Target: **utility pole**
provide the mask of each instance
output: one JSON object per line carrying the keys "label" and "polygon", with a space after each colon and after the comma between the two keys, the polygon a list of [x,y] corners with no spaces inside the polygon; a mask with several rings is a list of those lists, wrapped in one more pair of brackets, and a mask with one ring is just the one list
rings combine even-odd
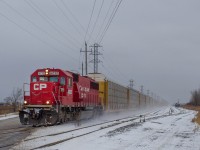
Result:
{"label": "utility pole", "polygon": [[147,90],[147,94],[149,97],[150,90]]}
{"label": "utility pole", "polygon": [[94,73],[98,73],[98,63],[100,63],[101,62],[98,57],[98,55],[102,55],[98,50],[99,47],[103,47],[98,44],[96,42],[95,44],[91,46],[89,46],[93,48],[93,50],[90,54],[90,55],[94,55],[94,59],[89,62],[94,64]]}
{"label": "utility pole", "polygon": [[134,83],[133,85],[134,80],[132,79],[128,81],[130,82],[129,86],[132,90],[134,85]]}
{"label": "utility pole", "polygon": [[88,73],[87,64],[87,52],[91,52],[92,51],[88,51],[87,48],[87,43],[85,41],[85,50],[84,51],[82,50],[79,52],[85,52],[85,75],[89,74]]}
{"label": "utility pole", "polygon": [[83,75],[83,61],[82,63],[82,77]]}
{"label": "utility pole", "polygon": [[151,92],[151,96],[154,101],[154,94],[155,93]]}
{"label": "utility pole", "polygon": [[147,98],[150,105],[151,105],[152,102],[150,94],[150,90],[147,90]]}
{"label": "utility pole", "polygon": [[142,84],[141,86],[141,93],[143,93],[143,90],[144,86]]}

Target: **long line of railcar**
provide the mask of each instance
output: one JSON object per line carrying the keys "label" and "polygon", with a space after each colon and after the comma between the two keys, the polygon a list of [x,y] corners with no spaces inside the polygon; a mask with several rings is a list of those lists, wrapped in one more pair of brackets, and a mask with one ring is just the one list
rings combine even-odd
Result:
{"label": "long line of railcar", "polygon": [[140,92],[136,90],[129,87],[124,86],[117,83],[108,79],[105,75],[99,73],[95,74],[92,73],[87,75],[93,79],[97,82],[99,83],[99,96],[101,100],[101,103],[104,108],[105,111],[111,111],[128,109],[141,108],[141,109],[145,107],[152,106],[156,103],[158,104],[158,101],[157,101],[150,96]]}

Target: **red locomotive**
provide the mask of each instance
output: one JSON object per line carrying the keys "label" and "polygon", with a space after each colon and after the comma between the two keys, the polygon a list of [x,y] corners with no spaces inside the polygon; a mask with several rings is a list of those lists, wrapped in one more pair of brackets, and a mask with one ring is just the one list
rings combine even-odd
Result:
{"label": "red locomotive", "polygon": [[91,112],[100,113],[102,110],[101,102],[99,98],[99,84],[92,79],[69,71],[65,71],[60,69],[52,69],[48,68],[46,69],[39,69],[34,72],[31,76],[30,87],[30,92],[24,91],[24,105],[22,109],[19,113],[20,121],[23,124],[30,124],[35,126],[38,125],[53,125],[60,122],[64,122],[68,120],[80,118],[81,112]]}

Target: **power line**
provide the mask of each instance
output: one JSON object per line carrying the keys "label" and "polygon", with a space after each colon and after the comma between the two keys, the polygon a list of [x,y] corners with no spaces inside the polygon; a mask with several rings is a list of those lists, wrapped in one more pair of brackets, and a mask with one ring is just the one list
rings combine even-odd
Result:
{"label": "power line", "polygon": [[96,42],[100,34],[106,20],[110,11],[113,4],[115,0],[112,0],[110,4],[107,12],[103,21],[103,23],[102,23],[96,38],[95,40]]}
{"label": "power line", "polygon": [[84,43],[86,39],[86,38],[90,25],[93,14],[96,2],[96,0],[94,0],[92,11],[90,17],[88,25],[86,31],[84,39]]}
{"label": "power line", "polygon": [[[114,77],[117,78],[117,75],[110,71],[110,69],[107,69],[107,67],[104,66],[104,64],[102,63],[102,66],[106,73],[105,74],[108,74],[108,75],[106,75],[108,79],[109,77],[112,77],[112,80]],[[109,75],[109,76],[108,76]]]}
{"label": "power line", "polygon": [[[101,34],[100,33],[99,42],[105,32],[107,28],[108,27],[111,20],[118,5],[120,0],[118,0],[115,5],[111,13],[105,26]],[[97,41],[98,41],[98,40],[97,39]]]}
{"label": "power line", "polygon": [[79,33],[81,37],[82,35],[82,34],[79,30],[74,24],[71,20],[63,10],[57,3],[56,0],[52,0],[52,1],[61,13],[61,15],[62,13],[64,17],[68,20],[75,30],[75,32],[76,30],[78,34]]}
{"label": "power line", "polygon": [[43,12],[43,13],[50,21],[54,23],[55,26],[58,26],[58,29],[60,29],[64,32],[69,36],[70,36],[69,40],[71,38],[75,41],[79,43],[81,42],[79,41],[75,38],[68,32],[58,24],[52,19],[49,17],[48,16],[45,12],[44,14],[44,11],[41,10],[38,6],[39,5],[37,5],[32,1],[30,0],[30,1],[34,6],[38,8],[39,11]]}
{"label": "power line", "polygon": [[[51,36],[49,37],[59,42],[60,44],[61,42],[64,46],[66,44],[64,43],[50,34],[45,30],[43,29],[32,21],[23,15],[13,7],[3,0],[0,2],[2,2],[8,7],[15,12],[20,16],[30,23],[38,29],[49,36]],[[67,46],[71,49],[74,49],[69,46],[69,45]]]}
{"label": "power line", "polygon": [[[8,17],[2,13],[0,11],[0,15],[10,22],[16,25],[18,28],[27,33],[33,37],[46,45],[50,47],[55,51],[56,51],[62,54],[67,54],[68,57],[69,55],[69,54],[62,51],[57,48],[50,43],[47,42],[38,36],[29,31],[25,28],[22,26],[18,24]],[[77,59],[71,56],[68,58],[70,58],[77,62]]]}
{"label": "power line", "polygon": [[105,29],[103,32],[103,33],[100,39],[99,43],[101,43],[106,33],[110,26],[111,22],[112,22],[114,17],[115,17],[117,11],[122,1],[123,0],[119,0],[117,4],[116,5],[115,9],[114,9],[112,14]]}
{"label": "power line", "polygon": [[[99,43],[102,41],[108,29],[109,28],[112,21],[115,16],[118,9],[122,1],[123,0],[118,0],[118,1],[115,6],[109,18],[104,30],[103,31],[101,35],[100,41]],[[115,70],[115,68],[108,67],[111,68],[107,70],[113,69],[112,70],[117,74],[114,75],[119,74],[116,76],[122,80],[123,81],[127,81],[125,82],[129,81],[127,80],[128,81],[124,80],[129,78],[125,78],[127,77],[123,74],[116,68],[118,70]],[[98,39],[99,36],[102,28],[104,24],[111,9],[114,2],[114,0],[110,3],[110,5],[105,17],[100,29],[96,39]],[[112,63],[109,63],[106,65],[110,64],[114,64]]]}
{"label": "power line", "polygon": [[[123,77],[122,77],[113,72],[113,70],[111,73],[110,68],[109,70],[106,66],[105,68],[105,65],[102,65],[102,66],[105,70],[112,78],[108,78],[110,77],[108,75],[107,78],[112,80],[116,82],[117,84],[118,82],[117,78],[118,79],[120,79],[120,81],[125,83],[126,82],[128,81],[124,80],[127,78]],[[120,84],[122,84],[121,82]]]}
{"label": "power line", "polygon": [[[35,12],[42,18],[56,31],[65,38],[66,38],[72,42],[74,43],[74,45],[77,45],[77,42],[80,43],[79,41],[75,39],[70,35],[68,33],[68,37],[69,36],[72,38],[68,38],[64,33],[66,32],[60,28],[62,27],[57,28],[56,26],[58,26],[51,18],[42,11],[41,10],[37,5],[30,0],[24,0],[27,5],[29,5],[29,7],[31,7],[34,11]],[[72,41],[72,39],[76,41],[76,43],[73,42],[75,41]],[[78,48],[80,47],[75,47]]]}
{"label": "power line", "polygon": [[[111,67],[110,64],[116,64],[110,61],[112,60],[110,58],[108,63],[108,59],[106,59],[103,57],[105,63],[106,60],[107,63],[106,64],[107,68],[110,68],[107,70],[112,70],[112,72],[116,75],[118,75],[116,77],[121,79],[119,80],[126,82],[124,81],[128,81],[128,78],[127,78],[125,74],[121,73],[121,72],[118,68],[114,67]],[[127,80],[125,80],[126,78]]]}
{"label": "power line", "polygon": [[88,42],[88,44],[93,33],[97,23],[102,9],[104,2],[104,0],[102,0],[101,6],[99,10],[98,14],[93,27],[89,37]]}
{"label": "power line", "polygon": [[114,66],[116,67],[111,67],[110,64],[112,64],[117,64],[112,61],[110,60],[112,59],[106,59],[103,57],[101,58],[105,61],[103,62],[107,62],[106,66],[110,69],[108,70],[112,70],[113,74],[115,71],[115,76],[116,74],[118,78],[119,76],[122,81],[125,79],[128,79],[126,75],[121,72],[116,66],[116,65]]}
{"label": "power line", "polygon": [[115,15],[118,8],[119,8],[119,4],[120,4],[122,0],[118,0],[118,1],[115,6],[115,7],[112,12],[108,21],[101,35],[99,43],[101,43],[101,42],[107,31]]}
{"label": "power line", "polygon": [[84,27],[83,26],[72,12],[63,0],[59,0],[63,3],[63,5],[66,9],[71,15],[74,19],[79,25],[85,33],[85,31],[86,31]]}

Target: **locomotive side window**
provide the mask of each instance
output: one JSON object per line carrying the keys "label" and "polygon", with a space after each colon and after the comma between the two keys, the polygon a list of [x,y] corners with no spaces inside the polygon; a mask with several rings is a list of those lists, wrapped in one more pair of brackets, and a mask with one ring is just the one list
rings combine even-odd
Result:
{"label": "locomotive side window", "polygon": [[37,82],[37,78],[36,77],[32,77],[32,82]]}
{"label": "locomotive side window", "polygon": [[58,77],[50,77],[49,80],[51,82],[58,82]]}
{"label": "locomotive side window", "polygon": [[61,85],[65,85],[65,78],[63,77],[60,78],[60,83]]}
{"label": "locomotive side window", "polygon": [[68,87],[72,87],[72,78],[69,78],[68,81]]}
{"label": "locomotive side window", "polygon": [[41,77],[40,76],[39,81],[48,81],[48,77]]}

